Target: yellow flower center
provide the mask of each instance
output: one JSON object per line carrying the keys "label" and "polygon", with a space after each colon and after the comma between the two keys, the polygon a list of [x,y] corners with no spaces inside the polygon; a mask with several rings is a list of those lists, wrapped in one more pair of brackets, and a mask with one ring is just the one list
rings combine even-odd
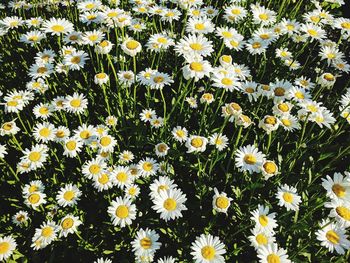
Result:
{"label": "yellow flower center", "polygon": [[66,230],[66,229],[70,229],[74,224],[74,220],[71,218],[67,218],[63,220],[61,224],[62,228]]}
{"label": "yellow flower center", "polygon": [[195,24],[195,29],[200,30],[204,30],[205,29],[205,25],[202,23],[199,23]]}
{"label": "yellow flower center", "polygon": [[67,149],[71,151],[75,150],[76,148],[76,142],[74,141],[68,141],[66,144]]}
{"label": "yellow flower center", "polygon": [[98,181],[99,183],[104,185],[108,183],[109,182],[109,178],[107,174],[103,173],[105,174],[101,174],[101,176],[99,176]]}
{"label": "yellow flower center", "polygon": [[88,35],[88,39],[91,41],[96,41],[98,39],[98,35],[94,34],[89,36]]}
{"label": "yellow flower center", "polygon": [[257,236],[256,234],[256,242],[260,245],[266,245],[268,242],[268,240],[265,234],[261,233],[260,232]]}
{"label": "yellow flower center", "polygon": [[228,78],[223,78],[221,81],[222,84],[228,86],[232,85],[233,83],[232,79]]}
{"label": "yellow flower center", "polygon": [[313,29],[310,29],[306,31],[310,34],[308,35],[310,35],[314,37],[315,37],[319,34],[318,33],[317,31]]}
{"label": "yellow flower center", "polygon": [[172,211],[176,209],[177,205],[176,201],[172,198],[168,198],[164,201],[163,206],[167,211]]}
{"label": "yellow flower center", "polygon": [[125,205],[119,205],[116,210],[116,216],[123,219],[128,217],[129,213],[129,210],[127,206]]}
{"label": "yellow flower center", "polygon": [[119,172],[116,176],[117,180],[121,182],[126,182],[128,178],[128,177],[127,173],[123,172]]}
{"label": "yellow flower center", "polygon": [[252,45],[253,48],[256,49],[260,48],[261,47],[261,43],[259,42],[254,42]]}
{"label": "yellow flower center", "polygon": [[80,137],[83,139],[88,139],[91,135],[89,131],[88,130],[84,130],[80,132]]}
{"label": "yellow flower center", "polygon": [[201,138],[195,137],[197,138],[193,138],[191,141],[191,145],[196,148],[200,148],[203,144],[203,140]]}
{"label": "yellow flower center", "polygon": [[231,32],[227,31],[223,31],[222,34],[224,37],[225,38],[232,38],[233,36],[233,34]]}
{"label": "yellow flower center", "polygon": [[266,172],[266,173],[270,174],[274,174],[275,173],[277,169],[276,165],[272,162],[267,161],[267,162],[264,163],[263,167]]}
{"label": "yellow flower center", "polygon": [[63,196],[63,198],[67,201],[71,201],[75,196],[75,195],[74,191],[66,191]]}
{"label": "yellow flower center", "polygon": [[167,39],[163,37],[160,37],[156,40],[160,43],[163,44],[167,44]]}
{"label": "yellow flower center", "polygon": [[326,237],[330,242],[334,244],[338,244],[340,239],[339,235],[334,231],[333,230],[329,230],[328,232],[327,230]]}
{"label": "yellow flower center", "polygon": [[255,92],[254,88],[250,87],[248,87],[244,90],[248,93],[254,93]]}
{"label": "yellow flower center", "polygon": [[65,136],[65,132],[62,130],[57,130],[56,134],[55,134],[57,138],[63,138]]}
{"label": "yellow flower center", "polygon": [[190,43],[190,47],[194,50],[197,51],[201,51],[203,48],[202,44],[198,43],[192,43],[191,45]]}
{"label": "yellow flower center", "polygon": [[346,193],[346,191],[345,187],[341,186],[343,185],[338,184],[334,184],[332,187],[332,191],[339,197],[341,198],[345,197]]}
{"label": "yellow flower center", "polygon": [[31,152],[28,157],[28,158],[31,162],[35,162],[39,161],[41,157],[41,153],[39,152],[34,152],[36,151],[32,152]]}
{"label": "yellow flower center", "polygon": [[45,127],[43,128],[39,131],[39,133],[41,136],[46,138],[47,137],[51,134],[51,130]]}
{"label": "yellow flower center", "polygon": [[233,15],[237,15],[241,14],[241,10],[239,9],[232,9],[231,12]]}
{"label": "yellow flower center", "polygon": [[131,50],[134,50],[139,47],[140,44],[138,44],[140,43],[134,40],[130,40],[126,43],[126,47]]}
{"label": "yellow flower center", "polygon": [[257,161],[257,158],[252,154],[246,154],[244,157],[244,162],[250,165],[254,165]]}
{"label": "yellow flower center", "polygon": [[293,195],[291,193],[285,192],[284,194],[283,192],[283,197],[284,201],[288,203],[292,203],[293,201]]}
{"label": "yellow flower center", "polygon": [[7,122],[9,123],[4,123],[2,126],[3,129],[7,131],[11,130],[13,126],[12,123]]}
{"label": "yellow flower center", "polygon": [[149,162],[145,162],[142,166],[143,170],[145,170],[147,172],[151,171],[153,168],[153,164]]}
{"label": "yellow flower center", "polygon": [[340,206],[336,208],[336,211],[338,215],[347,221],[350,221],[350,209],[347,209],[349,208],[342,206]]}
{"label": "yellow flower center", "polygon": [[40,200],[41,199],[39,194],[35,193],[31,193],[33,194],[29,195],[28,200],[30,204],[37,204]]}
{"label": "yellow flower center", "polygon": [[286,28],[290,31],[294,30],[295,26],[291,24],[288,24],[287,23]]}
{"label": "yellow flower center", "polygon": [[277,255],[273,253],[271,255],[270,253],[267,257],[267,263],[280,263],[280,257]]}
{"label": "yellow flower center", "polygon": [[104,147],[105,147],[111,144],[111,140],[112,141],[110,137],[106,136],[102,137],[100,140],[100,144]]}
{"label": "yellow flower center", "polygon": [[229,205],[229,201],[227,197],[221,196],[217,198],[216,197],[216,202],[215,202],[217,207],[221,209],[226,209]]}
{"label": "yellow flower center", "polygon": [[36,42],[39,38],[37,37],[39,36],[31,36],[27,39],[30,41]]}
{"label": "yellow flower center", "polygon": [[146,237],[144,239],[143,237],[140,241],[140,244],[143,249],[150,249],[152,246],[152,240],[150,238]]}
{"label": "yellow flower center", "polygon": [[51,27],[51,31],[52,30],[56,32],[63,32],[64,31],[64,27],[61,25],[54,25]]}
{"label": "yellow flower center", "polygon": [[261,13],[263,14],[259,14],[259,16],[258,16],[260,19],[265,21],[268,20],[269,16],[265,13]]}
{"label": "yellow flower center", "polygon": [[238,47],[239,46],[239,42],[235,41],[236,40],[231,40],[230,43],[231,46],[234,47]]}
{"label": "yellow flower center", "polygon": [[199,72],[203,71],[203,65],[199,62],[192,62],[190,65],[190,69],[195,71]]}
{"label": "yellow flower center", "polygon": [[277,119],[276,118],[272,116],[269,116],[265,118],[264,121],[265,124],[275,125],[277,123]]}
{"label": "yellow flower center", "polygon": [[262,34],[261,33],[260,38],[266,40],[270,38],[271,37],[267,34]]}
{"label": "yellow flower center", "polygon": [[343,22],[342,24],[341,22],[341,27],[345,29],[350,29],[350,22]]}
{"label": "yellow flower center", "polygon": [[289,111],[289,107],[288,104],[284,103],[280,103],[282,104],[278,104],[278,109],[282,111],[283,112],[288,112]]}
{"label": "yellow flower center", "polygon": [[269,221],[267,216],[265,215],[260,215],[258,221],[259,219],[259,223],[264,227],[266,227],[268,225],[268,221]]}
{"label": "yellow flower center", "polygon": [[335,76],[329,73],[327,73],[324,75],[324,79],[326,79],[328,81],[334,81],[335,78],[333,77]]}
{"label": "yellow flower center", "polygon": [[167,150],[167,146],[164,144],[160,144],[158,147],[158,151],[161,152],[161,153],[166,151]]}
{"label": "yellow flower center", "polygon": [[19,103],[15,100],[12,100],[7,102],[7,106],[12,107],[16,107],[18,104]]}
{"label": "yellow flower center", "polygon": [[35,185],[31,185],[29,188],[28,192],[29,190],[29,194],[30,193],[36,192],[38,189],[39,188]]}
{"label": "yellow flower center", "polygon": [[100,172],[101,168],[98,164],[92,164],[91,166],[90,164],[89,171],[91,174],[98,174]]}
{"label": "yellow flower center", "polygon": [[50,237],[50,235],[51,237],[54,231],[52,227],[48,226],[46,227],[44,227],[41,232],[41,235],[46,238]]}
{"label": "yellow flower center", "polygon": [[210,246],[204,246],[201,250],[202,257],[207,260],[211,260],[214,259],[216,252],[214,247]]}
{"label": "yellow flower center", "polygon": [[295,94],[295,96],[299,99],[305,99],[305,98],[304,94],[300,91],[297,91]]}

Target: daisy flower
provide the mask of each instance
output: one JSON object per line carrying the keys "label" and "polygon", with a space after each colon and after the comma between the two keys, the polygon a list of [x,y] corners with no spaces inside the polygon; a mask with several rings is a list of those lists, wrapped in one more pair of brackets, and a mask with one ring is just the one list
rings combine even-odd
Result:
{"label": "daisy flower", "polygon": [[25,200],[24,202],[27,206],[32,208],[35,209],[39,206],[46,203],[47,201],[45,200],[46,196],[46,194],[41,192],[33,192],[25,196]]}
{"label": "daisy flower", "polygon": [[258,208],[251,212],[252,217],[250,218],[255,222],[255,226],[261,230],[265,231],[274,232],[274,228],[278,227],[276,220],[274,219],[276,215],[276,213],[270,213],[269,215],[269,207],[261,205],[258,205]]}
{"label": "daisy flower", "polygon": [[167,73],[157,72],[159,71],[155,72],[151,75],[149,80],[147,84],[151,89],[161,89],[165,86],[169,86],[174,82],[168,74]]}
{"label": "daisy flower", "polygon": [[146,228],[146,230],[145,230],[141,228],[137,232],[135,236],[135,238],[131,243],[133,248],[132,249],[135,254],[135,256],[153,256],[157,250],[161,247],[161,243],[157,241],[159,240],[159,236],[156,232],[156,231]]}
{"label": "daisy flower", "polygon": [[275,116],[266,115],[263,119],[259,121],[259,128],[261,128],[265,130],[267,134],[269,134],[273,131],[277,130],[279,126],[279,120]]}
{"label": "daisy flower", "polygon": [[82,192],[78,189],[76,185],[70,184],[68,184],[66,185],[60,189],[56,197],[56,199],[59,205],[63,207],[70,206],[74,206],[80,198],[80,197],[82,194]]}
{"label": "daisy flower", "polygon": [[49,150],[46,145],[43,144],[40,144],[32,146],[31,150],[27,149],[26,148],[23,152],[24,155],[25,156],[21,157],[21,161],[27,161],[29,164],[31,170],[36,170],[36,169],[44,166],[44,162],[45,163],[48,156],[48,150]]}
{"label": "daisy flower", "polygon": [[82,220],[81,222],[78,217],[77,217],[73,215],[69,214],[67,215],[61,219],[58,229],[59,233],[59,237],[63,237],[61,236],[67,237],[69,233],[70,234],[74,233],[77,231],[77,227],[82,224]]}
{"label": "daisy flower", "polygon": [[126,226],[126,225],[130,225],[132,222],[136,217],[136,207],[128,197],[120,198],[122,197],[117,197],[116,200],[111,202],[111,204],[108,208],[108,212],[111,218],[113,223],[115,226],[119,226],[122,228]]}
{"label": "daisy flower", "polygon": [[137,41],[131,38],[126,38],[122,44],[121,45],[122,50],[127,54],[130,56],[135,56],[140,52],[142,48],[141,44]]}
{"label": "daisy flower", "polygon": [[63,144],[63,148],[64,150],[63,155],[66,156],[73,158],[77,156],[82,150],[81,148],[83,147],[83,142],[73,137],[69,138],[64,139]]}
{"label": "daisy flower", "polygon": [[178,126],[173,128],[172,133],[174,139],[180,142],[185,142],[187,139],[188,133],[187,129],[180,126]]}
{"label": "daisy flower", "polygon": [[44,245],[42,246],[46,246],[50,244],[57,238],[58,228],[58,227],[55,222],[51,221],[46,221],[48,222],[44,222],[40,227],[35,229],[35,233],[33,238],[32,241],[35,242],[36,240],[40,240],[40,242]]}
{"label": "daisy flower", "polygon": [[322,178],[322,187],[327,191],[326,195],[331,198],[336,200],[339,199],[346,200],[350,201],[350,179],[348,176],[344,176],[340,173],[335,172],[332,179],[329,175],[326,175],[326,178]]}
{"label": "daisy flower", "polygon": [[29,219],[28,214],[26,211],[21,210],[21,211],[16,212],[16,213],[12,218],[12,222],[18,226],[26,223],[28,220]]}
{"label": "daisy flower", "polygon": [[153,201],[154,205],[151,207],[158,213],[160,213],[160,218],[166,220],[164,221],[173,220],[182,217],[182,211],[187,210],[187,208],[184,203],[185,203],[187,199],[185,194],[179,189],[169,189],[171,190],[160,191],[159,194],[154,197]]}
{"label": "daisy flower", "polygon": [[141,176],[146,177],[153,175],[155,175],[159,168],[159,166],[157,162],[152,158],[147,157],[144,159],[139,161],[137,168],[138,169]]}
{"label": "daisy flower", "polygon": [[117,166],[111,173],[112,180],[115,185],[122,189],[127,185],[131,183],[132,181],[132,177],[128,167],[121,166]]}
{"label": "daisy flower", "polygon": [[10,258],[17,246],[16,240],[11,236],[2,236],[4,237],[0,237],[0,261],[5,261],[9,258]]}
{"label": "daisy flower", "polygon": [[93,46],[99,43],[103,40],[105,34],[102,32],[98,30],[94,30],[92,31],[86,31],[82,36],[82,43],[85,43],[83,44]]}
{"label": "daisy flower", "polygon": [[286,207],[287,211],[291,210],[295,211],[299,210],[299,205],[301,202],[301,197],[297,194],[297,190],[295,187],[289,186],[286,184],[282,185],[284,186],[279,187],[277,192],[276,195],[277,198],[279,202],[278,203],[279,206],[283,206]]}
{"label": "daisy flower", "polygon": [[224,255],[226,252],[225,246],[220,240],[218,237],[210,235],[211,234],[201,234],[200,236],[196,238],[196,240],[192,243],[191,248],[192,251],[191,254],[195,263],[223,263],[225,262]]}
{"label": "daisy flower", "polygon": [[252,235],[248,237],[253,247],[257,250],[262,247],[275,243],[275,238],[271,232],[267,231],[260,230],[258,227],[255,227],[251,232]]}
{"label": "daisy flower", "polygon": [[86,62],[89,58],[88,59],[88,54],[84,51],[80,50],[78,51],[74,51],[71,53],[64,56],[63,63],[66,67],[67,65],[70,70],[79,70],[83,68],[84,68]]}
{"label": "daisy flower", "polygon": [[219,192],[216,187],[215,189],[214,187],[214,193],[212,204],[214,209],[218,212],[226,213],[227,215],[227,211],[233,199],[226,196],[228,195],[224,192],[220,193]]}
{"label": "daisy flower", "polygon": [[54,17],[49,20],[43,22],[42,26],[42,30],[46,33],[50,33],[51,35],[55,35],[66,34],[71,32],[74,30],[74,26],[71,22],[64,18],[54,18]]}
{"label": "daisy flower", "polygon": [[258,254],[259,262],[262,263],[280,262],[281,263],[291,263],[291,260],[288,259],[287,251],[286,250],[282,248],[278,248],[277,244],[273,243],[271,244],[266,245],[268,246],[263,246],[258,249]]}
{"label": "daisy flower", "polygon": [[200,58],[190,58],[187,60],[187,64],[182,68],[183,75],[186,80],[194,78],[194,81],[197,81],[205,77],[210,77],[210,73],[212,69],[212,68],[209,62],[199,57]]}
{"label": "daisy flower", "polygon": [[99,192],[110,189],[113,187],[113,178],[111,178],[111,173],[107,170],[103,172],[98,176],[94,176],[93,179],[93,185],[98,191]]}
{"label": "daisy flower", "polygon": [[316,232],[316,236],[319,241],[321,241],[321,245],[325,247],[331,252],[336,251],[336,253],[340,254],[344,254],[349,250],[350,246],[350,242],[347,238],[349,237],[346,234],[346,230],[334,223],[327,219],[328,220],[322,220],[321,225],[321,229],[320,229]]}
{"label": "daisy flower", "polygon": [[76,113],[80,114],[83,113],[86,108],[87,108],[88,102],[84,95],[83,94],[79,94],[75,92],[72,96],[70,95],[66,96],[65,100],[63,103],[64,109],[68,112],[77,114]]}
{"label": "daisy flower", "polygon": [[345,227],[345,228],[350,227],[350,202],[341,200],[342,199],[338,199],[325,203],[324,207],[332,209],[329,215],[329,217],[333,218],[337,221],[340,226]]}
{"label": "daisy flower", "polygon": [[167,155],[168,154],[168,150],[170,149],[168,145],[164,143],[157,143],[159,144],[155,145],[155,152],[158,157],[163,157]]}
{"label": "daisy flower", "polygon": [[175,52],[180,55],[185,56],[200,56],[205,57],[211,55],[211,54],[214,50],[213,49],[212,42],[202,35],[188,35],[190,36],[186,36],[179,41],[175,46]]}
{"label": "daisy flower", "polygon": [[188,150],[187,149],[187,153],[196,152],[203,152],[206,150],[206,146],[208,142],[208,139],[202,136],[195,135],[191,135],[186,141],[186,144],[185,144]]}
{"label": "daisy flower", "polygon": [[107,165],[102,159],[98,158],[94,159],[93,159],[87,162],[83,165],[82,170],[83,175],[90,179],[100,176],[103,172],[106,169]]}
{"label": "daisy flower", "polygon": [[159,178],[155,179],[154,180],[152,184],[150,184],[150,187],[149,187],[151,191],[150,194],[151,199],[154,199],[155,197],[155,196],[159,195],[161,191],[173,190],[177,188],[177,186],[178,185],[174,184],[174,180],[171,179],[167,176],[160,176]]}
{"label": "daisy flower", "polygon": [[269,178],[278,174],[278,167],[275,163],[275,162],[268,160],[264,160],[264,161],[261,167],[261,171],[264,177],[264,180],[268,180]]}
{"label": "daisy flower", "polygon": [[227,136],[220,133],[213,133],[209,138],[209,144],[213,145],[220,151],[224,150],[227,146],[228,144],[228,140]]}
{"label": "daisy flower", "polygon": [[122,151],[119,155],[119,161],[122,163],[129,163],[134,160],[134,155],[131,151],[126,150]]}
{"label": "daisy flower", "polygon": [[140,193],[140,189],[138,185],[134,184],[130,184],[126,186],[124,192],[126,196],[132,199],[136,198]]}
{"label": "daisy flower", "polygon": [[254,145],[246,145],[248,146],[243,146],[239,148],[235,154],[235,160],[236,166],[239,170],[243,171],[247,171],[251,174],[255,172],[260,172],[261,165],[262,165],[265,159],[265,155],[258,150]]}

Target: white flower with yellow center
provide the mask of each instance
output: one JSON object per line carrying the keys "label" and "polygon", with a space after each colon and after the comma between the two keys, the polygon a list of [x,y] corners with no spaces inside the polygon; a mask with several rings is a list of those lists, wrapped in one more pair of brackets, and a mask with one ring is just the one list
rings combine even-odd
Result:
{"label": "white flower with yellow center", "polygon": [[46,33],[50,33],[52,35],[57,35],[66,34],[71,32],[74,30],[74,26],[71,22],[64,18],[54,18],[54,17],[49,20],[43,22],[42,26],[42,30]]}
{"label": "white flower with yellow center", "polygon": [[113,179],[111,175],[111,173],[108,168],[107,170],[103,170],[103,171],[99,176],[95,176],[91,179],[93,179],[93,185],[98,191],[99,192],[103,192],[101,191],[107,190],[112,188],[114,184],[113,183]]}
{"label": "white flower with yellow center", "polygon": [[187,129],[180,126],[178,126],[173,128],[172,133],[174,139],[180,142],[185,142],[187,139],[188,132]]}
{"label": "white flower with yellow center", "polygon": [[350,177],[348,176],[344,176],[340,173],[335,172],[332,179],[328,174],[326,178],[322,178],[322,184],[323,188],[327,191],[326,195],[331,198],[336,200],[338,199],[350,201]]}
{"label": "white flower with yellow center", "polygon": [[147,43],[147,49],[151,50],[152,51],[159,52],[159,51],[168,49],[169,47],[174,45],[175,44],[173,39],[168,36],[164,34],[153,34],[155,35],[151,35]]}
{"label": "white flower with yellow center", "polygon": [[232,23],[236,23],[242,20],[246,17],[247,13],[247,11],[244,7],[237,5],[231,5],[225,8],[225,13],[224,17],[227,22]]}
{"label": "white flower with yellow center", "polygon": [[106,35],[102,32],[98,30],[94,30],[92,31],[86,31],[82,36],[82,43],[85,43],[83,44],[93,46],[101,42],[105,36]]}
{"label": "white flower with yellow center", "polygon": [[220,241],[219,237],[213,236],[209,234],[202,234],[201,236],[197,237],[195,241],[192,243],[191,248],[192,251],[191,254],[195,263],[223,263],[225,262],[224,255],[226,252],[225,245]]}
{"label": "white flower with yellow center", "polygon": [[246,145],[248,146],[243,146],[239,148],[235,154],[235,163],[237,168],[242,171],[247,171],[251,174],[255,172],[260,172],[261,166],[263,163],[265,159],[265,155],[258,150],[254,145]]}
{"label": "white flower with yellow center", "polygon": [[301,27],[301,32],[304,32],[304,35],[309,38],[311,38],[311,41],[316,40],[321,40],[325,38],[326,38],[326,34],[325,30],[318,26],[319,25],[309,24],[303,24]]}
{"label": "white flower with yellow center", "polygon": [[212,68],[209,62],[199,57],[200,58],[191,58],[187,59],[187,63],[186,64],[182,69],[183,75],[186,80],[194,78],[194,81],[197,81],[205,77],[210,77],[210,73],[212,69]]}
{"label": "white flower with yellow center", "polygon": [[226,74],[218,73],[220,74],[216,74],[212,77],[212,81],[214,82],[213,86],[216,87],[226,89],[224,90],[229,91],[231,92],[234,90],[238,90],[241,85],[238,78],[237,78],[236,74],[230,73]]}
{"label": "white flower with yellow center", "polygon": [[39,206],[46,203],[47,201],[45,200],[46,196],[46,194],[41,192],[33,192],[29,194],[24,196],[25,200],[24,203],[28,206],[34,209],[35,209]]}
{"label": "white flower with yellow center", "polygon": [[176,186],[178,185],[174,184],[174,180],[171,179],[167,176],[160,176],[159,178],[154,180],[152,184],[150,184],[150,187],[149,187],[151,191],[150,194],[151,199],[154,199],[155,196],[159,195],[161,191],[164,191],[174,189],[178,187]]}
{"label": "white flower with yellow center", "polygon": [[120,198],[122,197],[117,197],[115,201],[112,201],[110,206],[108,208],[108,214],[110,215],[112,222],[115,226],[119,226],[122,228],[126,226],[131,224],[132,222],[136,217],[136,207],[128,197]]}
{"label": "white flower with yellow center", "polygon": [[161,247],[161,243],[159,241],[158,243],[159,237],[159,236],[156,232],[156,231],[146,228],[145,230],[141,228],[137,232],[135,238],[131,243],[133,248],[132,249],[136,257],[137,256],[142,257],[146,257],[153,256],[157,250]]}
{"label": "white flower with yellow center", "polygon": [[26,211],[20,210],[22,211],[17,212],[16,214],[12,216],[12,222],[18,226],[26,223],[28,220],[29,219],[28,214]]}
{"label": "white flower with yellow center", "polygon": [[298,121],[298,120],[295,116],[291,115],[286,115],[288,116],[283,116],[279,117],[280,125],[282,126],[284,130],[289,131],[293,131],[301,128],[301,126]]}
{"label": "white flower with yellow center", "polygon": [[186,141],[186,144],[185,144],[188,150],[187,149],[187,153],[196,152],[203,152],[206,150],[206,146],[208,142],[208,139],[202,136],[195,135],[191,135]]}
{"label": "white flower with yellow center", "polygon": [[109,77],[106,73],[103,72],[95,74],[94,79],[94,83],[101,86],[104,84],[105,84],[109,81]]}
{"label": "white flower with yellow center", "polygon": [[125,195],[131,199],[135,199],[140,193],[140,189],[138,185],[134,184],[130,184],[126,186],[124,191]]}
{"label": "white flower with yellow center", "polygon": [[345,228],[350,227],[350,203],[349,201],[345,201],[341,199],[336,199],[329,202],[325,203],[325,207],[332,209],[329,215],[329,217],[333,218],[337,221],[340,226],[345,227]]}
{"label": "white flower with yellow center", "polygon": [[259,263],[291,263],[291,260],[288,259],[287,251],[286,250],[282,248],[278,248],[277,244],[273,243],[271,244],[266,245],[268,246],[262,246],[258,249],[258,253]]}
{"label": "white flower with yellow center", "polygon": [[186,32],[190,34],[207,34],[212,33],[215,29],[215,27],[211,20],[204,16],[203,17],[193,18],[189,18],[186,24]]}
{"label": "white flower with yellow center", "polygon": [[155,110],[151,109],[145,109],[141,111],[143,112],[141,113],[140,114],[140,118],[143,122],[147,122],[151,121],[151,119],[155,118],[157,116]]}
{"label": "white flower with yellow center", "polygon": [[275,23],[276,19],[276,13],[273,11],[268,9],[263,6],[251,4],[251,10],[253,14],[253,20],[255,24],[260,24],[263,26],[269,25]]}
{"label": "white flower with yellow center", "polygon": [[59,227],[59,237],[63,237],[61,236],[67,237],[69,233],[70,234],[71,234],[77,231],[77,227],[82,224],[82,220],[81,222],[78,217],[77,217],[73,215],[69,214],[64,217],[61,219],[58,229]]}
{"label": "white flower with yellow center", "polygon": [[38,241],[39,239],[42,245],[42,246],[46,246],[50,244],[57,238],[58,228],[58,227],[54,221],[46,221],[48,222],[44,222],[40,227],[35,229],[35,233],[32,239],[32,242]]}
{"label": "white flower with yellow center", "polygon": [[166,220],[164,221],[173,220],[182,217],[182,211],[187,210],[187,208],[184,203],[185,203],[187,199],[185,194],[179,189],[169,189],[171,190],[160,191],[158,195],[155,195],[154,199],[153,200],[154,205],[151,207],[158,213],[160,213],[160,218]]}
{"label": "white flower with yellow center", "polygon": [[276,215],[276,213],[270,213],[269,215],[269,207],[261,205],[258,205],[258,208],[251,212],[252,217],[251,218],[255,223],[256,227],[260,230],[265,231],[274,232],[274,228],[278,227],[276,220],[274,219]]}
{"label": "white flower with yellow center", "polygon": [[269,244],[275,243],[275,238],[271,232],[267,231],[260,230],[260,228],[256,227],[252,230],[251,231],[252,235],[248,237],[252,245],[256,250],[260,248],[261,247],[266,246]]}
{"label": "white flower with yellow center", "polygon": [[297,194],[297,190],[295,187],[289,186],[285,183],[284,185],[278,188],[278,192],[276,194],[277,200],[278,198],[278,205],[286,207],[287,211],[291,210],[295,211],[299,210],[299,205],[301,202],[301,197]]}
{"label": "white flower with yellow center", "polygon": [[63,207],[69,206],[71,207],[75,205],[80,198],[80,197],[82,194],[82,193],[78,188],[76,185],[71,184],[67,184],[67,185],[61,188],[58,193],[56,197],[56,199],[59,205]]}
{"label": "white flower with yellow center", "polygon": [[321,241],[321,245],[325,247],[331,252],[336,251],[336,253],[340,254],[344,254],[349,250],[350,246],[350,242],[347,238],[349,237],[346,234],[346,230],[338,225],[334,223],[333,223],[328,219],[324,220],[322,220],[321,225],[321,229],[320,229],[316,232],[316,236],[319,241]]}
{"label": "white flower with yellow center", "polygon": [[116,141],[114,137],[110,135],[106,134],[105,134],[101,136],[100,136],[98,140],[100,150],[101,150],[105,152],[113,152],[115,146],[117,142]]}
{"label": "white flower with yellow center", "polygon": [[139,161],[139,162],[137,165],[137,169],[138,169],[141,176],[146,177],[156,174],[159,168],[159,164],[152,158],[147,157],[144,159]]}
{"label": "white flower with yellow center", "polygon": [[169,74],[157,71],[152,74],[151,75],[147,84],[146,85],[150,87],[152,89],[163,89],[164,86],[170,86],[174,81]]}
{"label": "white flower with yellow center", "polygon": [[41,104],[36,105],[33,109],[33,111],[35,118],[40,119],[38,118],[45,120],[49,118],[52,114],[53,113],[53,109],[51,105],[49,104],[39,103]]}
{"label": "white flower with yellow center", "polygon": [[155,152],[158,157],[163,157],[167,155],[168,154],[168,150],[170,149],[168,145],[165,143],[157,143],[159,144],[155,145]]}
{"label": "white flower with yellow center", "polygon": [[78,70],[83,69],[85,65],[87,60],[89,60],[89,56],[88,55],[85,51],[79,50],[78,51],[74,51],[70,53],[65,55],[63,59],[63,65],[68,67],[70,71],[71,70]]}
{"label": "white flower with yellow center", "polygon": [[90,179],[100,176],[105,170],[107,168],[107,164],[101,159],[100,158],[96,158],[87,162],[83,165],[82,170],[83,175]]}
{"label": "white flower with yellow center", "polygon": [[132,177],[128,167],[121,166],[117,166],[111,173],[111,177],[114,185],[115,185],[122,189],[133,181],[133,177]]}
{"label": "white flower with yellow center", "polygon": [[24,196],[29,195],[34,192],[43,192],[45,190],[45,186],[43,184],[40,180],[33,180],[35,181],[31,181],[28,185],[27,183],[23,188],[22,192]]}
{"label": "white flower with yellow center", "polygon": [[88,102],[84,95],[75,92],[72,96],[70,95],[66,96],[65,100],[63,103],[64,108],[67,112],[77,114],[83,113],[86,108],[87,108]]}
{"label": "white flower with yellow center", "polygon": [[0,261],[5,261],[9,258],[10,258],[17,246],[16,240],[11,236],[2,236],[4,237],[0,237]]}
{"label": "white flower with yellow center", "polygon": [[213,49],[212,41],[210,41],[205,37],[202,35],[190,35],[182,38],[175,46],[175,50],[177,54],[184,56],[199,56],[197,55],[204,57],[211,55],[211,54],[214,50]]}
{"label": "white flower with yellow center", "polygon": [[75,157],[82,151],[83,143],[82,141],[77,139],[73,137],[69,138],[66,138],[63,142],[63,148],[64,150],[63,155],[66,156],[73,158]]}
{"label": "white flower with yellow center", "polygon": [[45,35],[41,32],[37,30],[33,30],[33,31],[28,32],[24,34],[20,37],[20,42],[23,42],[31,45],[32,46],[39,44],[41,40],[45,38]]}
{"label": "white flower with yellow center", "polygon": [[267,134],[269,134],[273,131],[277,130],[279,126],[279,119],[277,117],[269,115],[265,115],[263,119],[259,121],[259,128],[261,128],[265,130]]}
{"label": "white flower with yellow center", "polygon": [[229,197],[226,196],[228,195],[224,192],[218,193],[220,192],[216,189],[218,188],[214,188],[214,193],[212,204],[214,209],[218,212],[227,213],[227,211],[230,206],[231,202],[233,199]]}
{"label": "white flower with yellow center", "polygon": [[70,135],[70,131],[67,127],[63,126],[59,126],[55,129],[54,133],[54,137],[55,135],[54,140],[56,142],[62,142],[66,140]]}
{"label": "white flower with yellow center", "polygon": [[261,171],[264,177],[264,180],[268,180],[269,178],[278,174],[278,167],[275,162],[269,160],[265,160],[262,165],[261,167]]}
{"label": "white flower with yellow center", "polygon": [[35,139],[40,142],[46,143],[55,139],[55,136],[56,130],[54,125],[50,123],[39,123],[34,127],[33,132],[33,134]]}
{"label": "white flower with yellow center", "polygon": [[277,116],[286,116],[290,115],[291,110],[294,106],[294,105],[288,102],[286,102],[280,101],[282,102],[276,102],[272,109],[273,110],[273,114]]}
{"label": "white flower with yellow center", "polygon": [[128,55],[131,56],[135,56],[141,51],[142,47],[141,43],[131,38],[126,38],[122,44],[121,45],[122,50]]}
{"label": "white flower with yellow center", "polygon": [[213,133],[209,138],[209,143],[214,146],[220,151],[224,150],[227,146],[228,144],[228,140],[227,136],[222,134],[223,133]]}
{"label": "white flower with yellow center", "polygon": [[45,163],[48,156],[48,148],[46,145],[42,144],[37,144],[39,145],[32,146],[31,150],[27,149],[26,148],[23,152],[24,156],[22,158],[21,156],[21,161],[25,161],[29,163],[29,170],[36,170],[36,169],[44,166],[44,162]]}

